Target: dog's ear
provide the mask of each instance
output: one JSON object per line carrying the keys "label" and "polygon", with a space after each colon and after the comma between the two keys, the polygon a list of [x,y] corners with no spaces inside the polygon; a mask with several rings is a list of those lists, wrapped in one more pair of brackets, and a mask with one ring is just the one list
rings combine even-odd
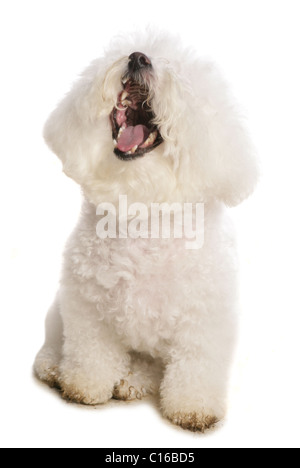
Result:
{"label": "dog's ear", "polygon": [[221,200],[228,206],[235,206],[248,197],[254,190],[258,177],[258,164],[255,150],[250,139],[235,101],[231,95],[227,85],[214,67],[210,66],[201,75],[202,88],[201,105],[201,117],[198,125],[200,136],[201,170],[204,185],[207,193]]}
{"label": "dog's ear", "polygon": [[81,181],[81,177],[85,171],[84,159],[82,153],[83,149],[81,146],[81,132],[82,125],[81,118],[77,110],[76,102],[74,102],[75,93],[72,91],[60,102],[55,110],[51,114],[44,127],[44,139],[50,148],[61,160],[63,164],[63,168],[65,173],[76,180],[79,184]]}
{"label": "dog's ear", "polygon": [[[114,102],[110,96],[104,96],[103,91],[104,78],[105,78],[104,66],[100,60],[97,60],[84,72],[80,79],[76,82],[71,90],[57,106],[48,119],[44,128],[44,138],[50,149],[62,160],[64,172],[70,177],[80,184],[87,180],[101,157],[101,153],[103,146],[108,143],[103,140],[103,135],[108,135],[109,143],[112,143],[109,132],[104,132],[102,127],[107,125],[107,117],[109,110],[113,108]],[[99,135],[102,136],[100,140]]]}

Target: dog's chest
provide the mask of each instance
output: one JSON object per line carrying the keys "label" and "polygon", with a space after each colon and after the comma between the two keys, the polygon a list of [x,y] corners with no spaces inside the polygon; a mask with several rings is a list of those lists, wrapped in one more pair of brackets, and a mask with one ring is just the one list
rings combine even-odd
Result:
{"label": "dog's chest", "polygon": [[185,243],[181,240],[155,240],[129,239],[125,240],[115,239],[101,240],[94,237],[94,240],[81,238],[80,248],[77,246],[72,256],[72,272],[77,279],[81,294],[90,302],[94,303],[99,314],[99,318],[113,326],[117,333],[132,347],[140,351],[147,351],[152,350],[153,353],[172,337],[173,331],[183,310],[192,294],[191,287],[197,262],[192,254],[185,249]]}

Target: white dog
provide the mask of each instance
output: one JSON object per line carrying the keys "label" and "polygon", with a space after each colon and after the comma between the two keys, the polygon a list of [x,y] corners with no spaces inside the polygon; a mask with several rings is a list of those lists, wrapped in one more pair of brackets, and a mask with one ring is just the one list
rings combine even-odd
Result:
{"label": "white dog", "polygon": [[[194,431],[203,431],[225,416],[227,384],[236,331],[236,261],[233,230],[225,208],[242,202],[254,189],[257,177],[257,162],[250,142],[226,85],[212,64],[198,59],[191,51],[180,48],[175,39],[166,35],[145,35],[118,38],[104,57],[93,62],[50,117],[45,127],[45,140],[62,161],[65,173],[81,185],[85,199],[80,220],[67,245],[60,290],[47,318],[46,343],[36,358],[35,371],[40,379],[61,389],[63,396],[75,402],[91,405],[102,404],[113,398],[131,400],[159,390],[162,413],[174,423]],[[120,195],[127,196],[128,203],[142,203],[150,209],[151,203],[162,203],[160,218],[169,203],[204,203],[204,242],[202,248],[187,249],[186,237],[169,239],[119,235],[115,238],[102,238],[96,233],[100,217],[95,208],[101,203],[118,208]]]}

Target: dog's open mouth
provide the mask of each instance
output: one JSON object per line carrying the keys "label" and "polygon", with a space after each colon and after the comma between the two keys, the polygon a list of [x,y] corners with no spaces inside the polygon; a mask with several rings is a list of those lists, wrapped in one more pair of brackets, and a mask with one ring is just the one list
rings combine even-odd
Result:
{"label": "dog's open mouth", "polygon": [[153,122],[155,117],[151,107],[151,100],[149,95],[149,91],[146,85],[142,85],[130,78],[123,82],[123,91],[119,94],[117,104],[110,115],[113,133],[113,138],[115,147],[114,152],[121,160],[131,160],[142,156],[146,153],[151,151],[156,147],[161,144],[163,140],[159,132],[158,128]]}

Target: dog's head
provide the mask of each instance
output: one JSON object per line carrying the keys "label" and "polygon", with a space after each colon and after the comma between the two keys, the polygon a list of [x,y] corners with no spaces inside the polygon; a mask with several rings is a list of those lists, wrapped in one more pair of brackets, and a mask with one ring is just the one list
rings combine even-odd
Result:
{"label": "dog's head", "polygon": [[257,164],[251,143],[241,123],[241,119],[226,85],[213,64],[198,59],[188,50],[181,48],[177,38],[145,34],[137,37],[123,37],[114,42],[105,56],[93,62],[70,92],[51,115],[45,126],[45,140],[62,161],[65,173],[78,182],[89,200],[96,204],[103,201],[115,202],[120,194],[127,195],[130,200],[144,202],[183,201],[192,202],[219,199],[228,205],[238,204],[253,191],[257,177]]}

